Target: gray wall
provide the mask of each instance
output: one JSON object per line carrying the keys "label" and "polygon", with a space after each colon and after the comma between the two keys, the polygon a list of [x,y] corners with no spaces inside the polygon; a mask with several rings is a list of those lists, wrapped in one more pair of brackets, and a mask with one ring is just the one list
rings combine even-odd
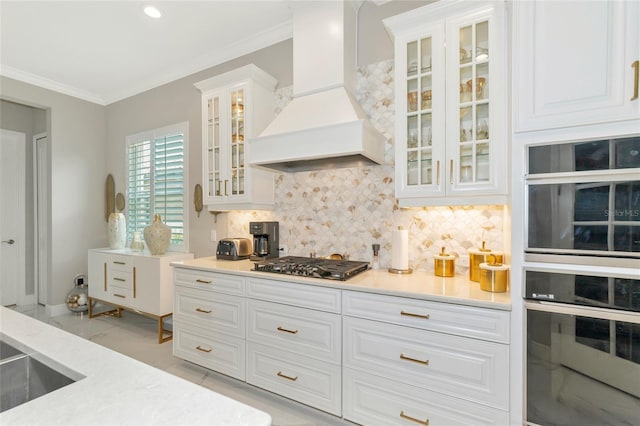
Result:
{"label": "gray wall", "polygon": [[49,164],[51,173],[48,208],[50,215],[49,279],[47,304],[57,305],[64,303],[66,294],[73,286],[73,280],[76,275],[87,271],[87,249],[106,245],[106,224],[104,220],[104,187],[106,172],[104,160],[106,153],[106,112],[105,107],[35,86],[0,76],[0,98],[49,111],[45,130],[49,136]]}

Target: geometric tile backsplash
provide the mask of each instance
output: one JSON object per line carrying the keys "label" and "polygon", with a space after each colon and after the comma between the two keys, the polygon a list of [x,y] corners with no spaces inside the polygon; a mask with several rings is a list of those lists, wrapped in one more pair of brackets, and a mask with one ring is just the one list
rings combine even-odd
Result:
{"label": "geometric tile backsplash", "polygon": [[[394,193],[393,144],[394,107],[393,102],[393,61],[388,60],[359,69],[355,95],[376,128],[386,137],[385,156],[386,165],[281,174],[276,175],[274,211],[235,211],[228,214],[227,237],[249,237],[248,226],[249,221],[274,220],[279,222],[282,254],[306,256],[313,252],[320,256],[336,253],[347,254],[351,259],[370,260],[372,255],[371,244],[380,243],[380,268],[389,268],[391,260],[391,232],[399,226],[409,229],[409,247],[410,267],[433,272],[433,255],[439,252],[441,247],[460,256],[467,256],[468,250],[479,247],[484,240],[491,250],[504,250],[505,207],[492,205],[474,206],[451,206],[399,208]],[[292,89],[288,87],[276,91],[276,114],[291,100]],[[468,269],[457,263],[456,274],[468,274]]]}

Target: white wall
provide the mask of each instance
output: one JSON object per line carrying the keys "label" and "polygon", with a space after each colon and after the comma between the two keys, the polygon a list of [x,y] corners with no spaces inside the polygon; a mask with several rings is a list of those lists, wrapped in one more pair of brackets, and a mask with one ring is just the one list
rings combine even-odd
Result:
{"label": "white wall", "polygon": [[104,160],[106,156],[106,124],[105,107],[8,78],[0,75],[0,98],[50,111],[46,130],[49,135],[49,157],[51,174],[49,207],[50,215],[50,274],[47,305],[63,304],[67,293],[72,288],[75,275],[87,272],[87,252],[88,248],[105,246],[107,241],[104,213],[104,186],[106,175],[106,166]]}

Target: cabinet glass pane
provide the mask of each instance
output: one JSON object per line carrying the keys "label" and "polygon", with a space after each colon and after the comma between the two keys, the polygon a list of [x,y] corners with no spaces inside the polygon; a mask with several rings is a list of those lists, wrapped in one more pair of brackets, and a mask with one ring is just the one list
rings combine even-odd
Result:
{"label": "cabinet glass pane", "polygon": [[429,37],[421,39],[420,44],[420,69],[422,74],[431,72],[431,68],[432,64],[431,60],[432,54],[432,44],[431,39],[432,38]]}
{"label": "cabinet glass pane", "polygon": [[407,185],[412,186],[418,184],[418,160],[417,151],[413,150],[407,153]]}
{"label": "cabinet glass pane", "polygon": [[428,110],[432,108],[432,90],[431,75],[428,75],[421,78],[421,91],[420,89],[421,94],[420,99],[421,97],[421,107],[420,105],[421,110]]}
{"label": "cabinet glass pane", "polygon": [[425,113],[420,116],[421,124],[421,128],[420,147],[430,147],[432,144],[432,117],[431,113]]}
{"label": "cabinet glass pane", "polygon": [[407,112],[411,113],[412,112],[416,112],[418,108],[418,79],[411,79],[407,81]]}
{"label": "cabinet glass pane", "polygon": [[418,124],[418,116],[412,116],[407,118],[407,148],[411,149],[418,147],[418,131],[419,133]]}
{"label": "cabinet glass pane", "polygon": [[460,163],[459,178],[459,182],[464,183],[474,182],[473,151],[473,144],[465,144],[460,147]]}
{"label": "cabinet glass pane", "polygon": [[407,44],[407,76],[413,76],[417,74],[418,66],[418,42],[414,41]]}
{"label": "cabinet glass pane", "polygon": [[220,148],[220,97],[214,97],[207,100],[207,160],[208,172],[207,192],[209,197],[220,196],[220,157],[221,153]]}
{"label": "cabinet glass pane", "polygon": [[433,166],[432,151],[429,147],[429,149],[424,149],[421,151],[420,162],[421,165],[420,170],[420,183],[424,185],[432,184],[433,180]]}

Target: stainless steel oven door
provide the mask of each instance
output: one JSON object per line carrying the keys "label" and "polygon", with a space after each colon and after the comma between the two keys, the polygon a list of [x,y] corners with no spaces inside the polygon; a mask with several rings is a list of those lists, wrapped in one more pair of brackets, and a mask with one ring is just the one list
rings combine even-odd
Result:
{"label": "stainless steel oven door", "polygon": [[[633,267],[635,262],[640,262],[640,136],[626,138],[573,142],[529,146],[527,150],[527,164],[525,205],[526,211],[525,259],[532,261],[543,261],[590,264],[595,263],[613,265],[596,259],[624,258],[617,265]],[[580,257],[587,257],[587,260],[576,260]],[[574,255],[574,260],[565,257]]]}
{"label": "stainless steel oven door", "polygon": [[545,425],[640,425],[640,314],[614,310],[579,307],[564,304],[526,301],[527,344],[526,355],[526,418],[528,424]]}
{"label": "stainless steel oven door", "polygon": [[630,269],[604,267],[580,267],[572,265],[551,265],[551,268],[540,265],[533,266],[529,265],[524,270],[524,299],[570,304],[593,307],[636,312],[640,314],[640,268]]}
{"label": "stainless steel oven door", "polygon": [[[526,254],[537,254],[632,259],[640,263],[640,180],[631,180],[629,174],[617,174],[594,182],[593,177],[577,176],[557,177],[553,179],[531,179],[526,182],[527,198],[526,202],[527,214]],[[629,264],[620,266],[633,266]]]}

